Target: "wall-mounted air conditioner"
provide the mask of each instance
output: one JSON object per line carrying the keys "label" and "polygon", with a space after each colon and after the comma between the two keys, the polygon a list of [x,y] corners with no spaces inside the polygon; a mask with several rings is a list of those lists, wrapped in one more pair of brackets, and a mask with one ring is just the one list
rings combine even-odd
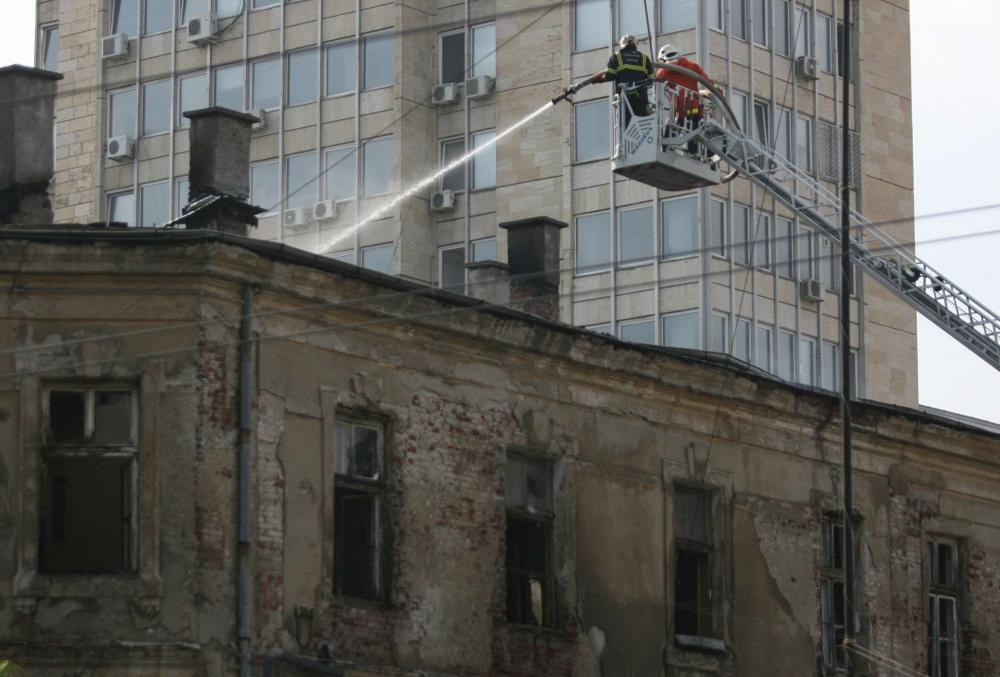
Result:
{"label": "wall-mounted air conditioner", "polygon": [[817,61],[814,57],[808,56],[800,56],[795,59],[795,76],[800,79],[813,81],[818,80],[819,76],[818,65]]}
{"label": "wall-mounted air conditioner", "polygon": [[129,40],[127,35],[123,33],[110,35],[103,38],[102,45],[102,59],[112,59],[127,56],[129,49]]}
{"label": "wall-mounted air conditioner", "polygon": [[814,279],[804,279],[799,282],[800,290],[800,295],[803,300],[818,302],[824,301],[824,287],[821,281]]}
{"label": "wall-mounted air conditioner", "polygon": [[315,202],[312,213],[314,220],[328,220],[336,218],[338,211],[337,202],[330,200]]}
{"label": "wall-mounted air conditioner", "polygon": [[309,214],[307,209],[302,207],[284,209],[283,214],[283,225],[292,229],[304,227],[309,223]]}
{"label": "wall-mounted air conditioner", "polygon": [[470,99],[482,98],[488,96],[493,90],[495,83],[494,77],[486,76],[479,76],[465,80],[465,96]]}
{"label": "wall-mounted air conditioner", "polygon": [[187,30],[187,42],[198,45],[202,45],[214,42],[216,29],[214,17],[208,15],[206,16],[199,16],[190,18],[186,24]]}
{"label": "wall-mounted air conditioner", "polygon": [[109,138],[107,142],[106,157],[111,160],[118,161],[133,159],[134,141],[130,136],[123,135]]}
{"label": "wall-mounted air conditioner", "polygon": [[258,121],[252,124],[252,130],[262,130],[267,129],[267,123],[266,114],[263,109],[256,109],[248,112],[250,114],[257,118]]}
{"label": "wall-mounted air conditioner", "polygon": [[440,212],[450,210],[454,207],[454,193],[450,190],[440,190],[432,193],[430,200],[430,207],[432,211]]}
{"label": "wall-mounted air conditioner", "polygon": [[451,104],[457,102],[457,86],[453,83],[438,84],[432,88],[431,99],[432,105],[439,106]]}

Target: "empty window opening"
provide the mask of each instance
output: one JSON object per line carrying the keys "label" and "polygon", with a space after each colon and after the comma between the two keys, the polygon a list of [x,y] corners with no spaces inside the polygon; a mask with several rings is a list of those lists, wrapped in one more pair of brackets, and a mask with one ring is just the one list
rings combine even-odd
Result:
{"label": "empty window opening", "polygon": [[554,590],[551,561],[551,539],[553,519],[551,480],[551,464],[546,460],[511,454],[508,459],[506,490],[507,517],[506,526],[506,560],[507,620],[512,623],[539,626],[552,625]]}
{"label": "empty window opening", "polygon": [[674,635],[709,637],[714,636],[713,607],[713,562],[712,491],[676,485],[673,498],[674,518],[675,574],[674,597]]}

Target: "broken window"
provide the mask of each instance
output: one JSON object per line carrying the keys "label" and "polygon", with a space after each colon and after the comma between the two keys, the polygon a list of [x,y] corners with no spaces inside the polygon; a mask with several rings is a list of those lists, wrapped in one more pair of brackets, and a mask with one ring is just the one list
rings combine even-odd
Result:
{"label": "broken window", "polygon": [[693,487],[676,485],[674,489],[673,505],[674,513],[675,574],[674,597],[674,635],[701,637],[714,637],[713,608],[713,564],[712,491]]}
{"label": "broken window", "polygon": [[845,598],[844,529],[841,515],[834,513],[823,515],[821,525],[821,570],[820,574],[822,653],[823,666],[831,670],[846,669],[846,655],[843,643],[845,636]]}
{"label": "broken window", "polygon": [[335,424],[335,498],[334,591],[338,594],[372,600],[384,600],[384,486],[382,470],[383,438],[381,425],[371,423],[338,419]]}
{"label": "broken window", "polygon": [[507,517],[506,531],[507,620],[512,623],[540,626],[552,625],[554,590],[550,564],[552,527],[554,516],[552,507],[551,466],[546,460],[511,454],[508,459],[506,490]]}
{"label": "broken window", "polygon": [[47,573],[110,574],[134,572],[136,564],[136,480],[137,476],[136,395],[132,389],[123,387],[58,387],[46,391],[44,400],[45,422],[42,468],[43,489],[39,544],[40,570]]}
{"label": "broken window", "polygon": [[957,540],[935,537],[927,540],[925,569],[928,582],[927,628],[928,632],[928,676],[933,677],[954,677],[958,676],[959,660],[958,632],[959,622],[958,605],[960,586],[959,548]]}

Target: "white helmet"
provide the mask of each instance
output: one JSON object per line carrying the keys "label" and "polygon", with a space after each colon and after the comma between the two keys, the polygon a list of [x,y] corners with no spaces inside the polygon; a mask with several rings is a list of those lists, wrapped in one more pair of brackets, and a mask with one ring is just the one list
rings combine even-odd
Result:
{"label": "white helmet", "polygon": [[625,34],[621,36],[619,43],[620,48],[623,49],[628,45],[636,46],[637,42],[635,36],[629,34]]}
{"label": "white helmet", "polygon": [[677,59],[680,55],[680,51],[676,47],[671,44],[665,44],[660,49],[658,53],[658,61],[667,62]]}

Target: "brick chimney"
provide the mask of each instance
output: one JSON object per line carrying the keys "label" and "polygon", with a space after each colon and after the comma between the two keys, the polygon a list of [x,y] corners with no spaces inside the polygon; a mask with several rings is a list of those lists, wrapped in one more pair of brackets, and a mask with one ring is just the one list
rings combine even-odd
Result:
{"label": "brick chimney", "polygon": [[248,204],[250,184],[250,149],[252,126],[257,120],[255,116],[221,107],[210,107],[184,113],[191,121],[190,138],[189,199],[184,211],[191,212],[180,220],[189,228],[217,230],[246,236],[249,227],[258,225],[256,215],[266,210]]}
{"label": "brick chimney", "polygon": [[53,175],[54,146],[54,107],[57,81],[64,77],[58,73],[17,65],[0,68],[0,226],[16,227],[31,226],[50,227],[53,220],[48,188]]}
{"label": "brick chimney", "polygon": [[469,263],[465,266],[468,272],[467,294],[491,304],[505,306],[510,303],[510,282],[508,266],[502,262],[489,260]]}
{"label": "brick chimney", "polygon": [[514,308],[551,320],[559,320],[559,298],[560,232],[567,224],[548,217],[537,217],[498,224],[508,233],[508,262],[510,278],[510,305]]}

